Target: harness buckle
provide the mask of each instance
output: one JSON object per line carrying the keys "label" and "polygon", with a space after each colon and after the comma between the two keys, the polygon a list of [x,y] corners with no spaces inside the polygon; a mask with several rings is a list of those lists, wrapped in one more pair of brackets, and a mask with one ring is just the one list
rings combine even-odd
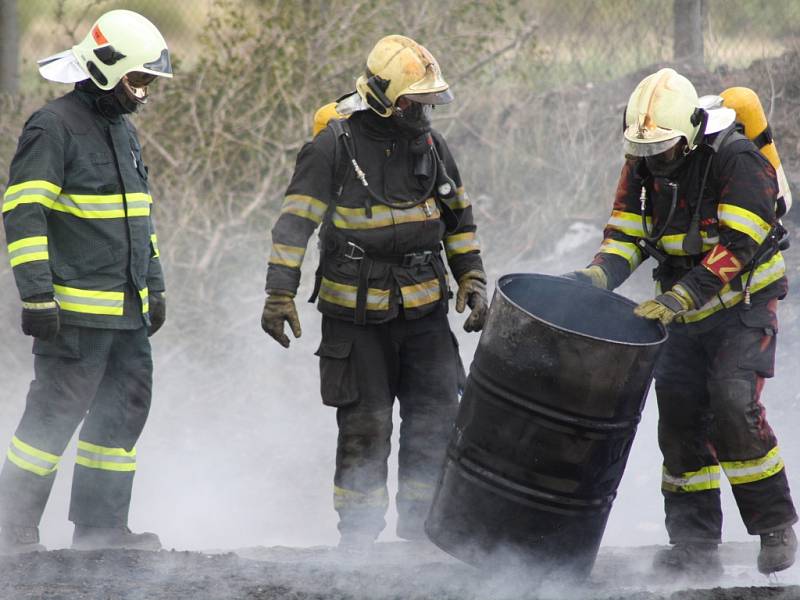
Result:
{"label": "harness buckle", "polygon": [[366,254],[364,249],[359,246],[351,241],[347,241],[343,256],[351,260],[362,260]]}
{"label": "harness buckle", "polygon": [[402,259],[401,266],[407,268],[427,264],[431,261],[433,253],[429,250],[424,250],[426,251],[405,254]]}

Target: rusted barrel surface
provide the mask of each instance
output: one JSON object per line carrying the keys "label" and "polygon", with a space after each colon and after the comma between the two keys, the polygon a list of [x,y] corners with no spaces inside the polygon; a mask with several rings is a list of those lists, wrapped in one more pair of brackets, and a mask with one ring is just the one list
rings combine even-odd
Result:
{"label": "rusted barrel surface", "polygon": [[641,415],[656,358],[666,334],[662,325],[636,317],[632,311],[635,304],[619,295],[559,277],[536,274],[510,274],[499,279],[486,324],[474,356],[442,474],[426,524],[428,537],[446,552],[472,565],[490,567],[521,566],[547,574],[557,570],[581,579],[590,573]]}

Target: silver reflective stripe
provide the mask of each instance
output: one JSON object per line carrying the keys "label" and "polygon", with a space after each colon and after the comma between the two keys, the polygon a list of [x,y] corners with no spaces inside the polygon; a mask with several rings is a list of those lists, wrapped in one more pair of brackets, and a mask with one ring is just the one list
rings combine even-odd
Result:
{"label": "silver reflective stripe", "polygon": [[45,470],[52,471],[56,469],[58,462],[49,461],[32,455],[24,451],[12,443],[9,448],[9,451],[21,459]]}
{"label": "silver reflective stripe", "polygon": [[9,203],[22,197],[27,196],[43,196],[53,200],[59,199],[59,194],[45,188],[38,188],[32,188],[22,189],[16,192],[9,194],[4,197],[4,203]]}
{"label": "silver reflective stripe", "polygon": [[[58,203],[66,207],[75,209],[81,211],[89,210],[94,211],[103,211],[124,210],[124,204],[122,201],[116,202],[75,202],[72,197],[62,194],[57,199]],[[147,202],[128,202],[129,208],[134,204],[147,206]]]}
{"label": "silver reflective stripe", "polygon": [[123,307],[124,297],[119,299],[114,299],[96,298],[85,296],[72,295],[56,290],[55,297],[62,303],[71,303],[85,305],[110,307],[113,308],[119,308]]}
{"label": "silver reflective stripe", "polygon": [[25,255],[28,255],[36,253],[48,253],[48,245],[46,242],[45,244],[37,245],[26,246],[13,251],[9,253],[10,260],[13,262],[15,259]]}
{"label": "silver reflective stripe", "polygon": [[126,456],[109,454],[105,454],[90,452],[82,448],[78,448],[77,453],[78,456],[83,457],[93,462],[100,463],[136,464],[136,456]]}

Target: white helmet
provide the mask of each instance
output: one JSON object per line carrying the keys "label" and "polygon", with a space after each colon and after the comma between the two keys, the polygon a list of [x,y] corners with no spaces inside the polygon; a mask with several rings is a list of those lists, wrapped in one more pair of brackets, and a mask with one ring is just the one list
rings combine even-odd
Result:
{"label": "white helmet", "polygon": [[40,71],[46,79],[63,83],[75,82],[90,79],[102,90],[112,90],[124,77],[136,93],[156,77],[173,77],[169,53],[165,40],[155,25],[142,15],[128,10],[112,10],[99,17],[83,40],[68,50],[38,62]]}
{"label": "white helmet", "polygon": [[702,128],[704,111],[700,108],[698,96],[693,85],[688,79],[669,68],[664,68],[642,80],[630,96],[625,113],[624,146],[626,154],[643,157],[658,155],[676,145],[681,139],[685,139],[689,150],[693,149]]}

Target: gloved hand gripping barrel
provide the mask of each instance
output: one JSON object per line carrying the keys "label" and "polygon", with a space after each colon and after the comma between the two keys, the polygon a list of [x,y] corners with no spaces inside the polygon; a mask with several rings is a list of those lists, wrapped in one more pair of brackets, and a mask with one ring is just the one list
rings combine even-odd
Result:
{"label": "gloved hand gripping barrel", "polygon": [[487,568],[519,567],[545,575],[565,574],[578,579],[587,577],[593,566],[616,491],[622,476],[653,373],[654,362],[667,333],[660,324],[633,316],[634,303],[616,294],[561,277],[533,274],[512,274],[500,278],[473,361],[442,474],[426,524],[427,536],[446,552],[470,564]]}

